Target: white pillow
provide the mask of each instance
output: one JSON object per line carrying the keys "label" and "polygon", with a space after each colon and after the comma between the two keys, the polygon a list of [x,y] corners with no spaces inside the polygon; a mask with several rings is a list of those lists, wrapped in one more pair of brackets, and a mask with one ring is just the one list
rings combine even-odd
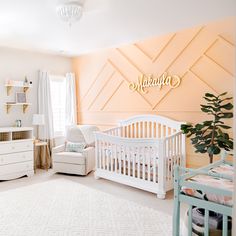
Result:
{"label": "white pillow", "polygon": [[75,152],[82,153],[86,147],[86,143],[81,143],[67,142],[66,145],[65,151],[68,152]]}

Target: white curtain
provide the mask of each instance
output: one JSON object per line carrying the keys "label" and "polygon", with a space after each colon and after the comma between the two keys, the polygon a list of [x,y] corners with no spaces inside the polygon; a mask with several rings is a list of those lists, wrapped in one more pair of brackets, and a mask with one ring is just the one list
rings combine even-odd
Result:
{"label": "white curtain", "polygon": [[50,84],[49,73],[45,71],[39,71],[38,90],[38,113],[40,114],[44,114],[45,118],[45,125],[43,126],[39,126],[39,131],[38,138],[40,139],[47,140],[51,140],[54,138],[53,119],[52,107],[51,96]]}
{"label": "white curtain", "polygon": [[76,92],[75,75],[72,73],[67,73],[66,76],[66,101],[65,105],[66,105],[65,114],[66,118],[65,116],[66,127],[77,124],[77,115],[76,96]]}

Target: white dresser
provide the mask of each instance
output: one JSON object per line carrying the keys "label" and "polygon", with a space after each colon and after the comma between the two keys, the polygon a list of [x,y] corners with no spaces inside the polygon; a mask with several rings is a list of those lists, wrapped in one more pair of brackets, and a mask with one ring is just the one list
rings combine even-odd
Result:
{"label": "white dresser", "polygon": [[0,180],[7,180],[17,178],[26,175],[31,177],[34,173],[34,154],[33,149],[34,151],[33,142],[33,128],[29,127],[19,127],[21,128],[13,127],[4,127],[0,129]]}

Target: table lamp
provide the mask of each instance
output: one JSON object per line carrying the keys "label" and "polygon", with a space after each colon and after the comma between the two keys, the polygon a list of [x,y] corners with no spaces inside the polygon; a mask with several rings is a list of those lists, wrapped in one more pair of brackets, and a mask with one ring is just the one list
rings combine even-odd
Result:
{"label": "table lamp", "polygon": [[40,126],[44,126],[45,124],[45,119],[44,114],[34,114],[33,116],[33,120],[32,124],[35,126],[37,126],[37,135],[38,137],[39,133],[38,127]]}

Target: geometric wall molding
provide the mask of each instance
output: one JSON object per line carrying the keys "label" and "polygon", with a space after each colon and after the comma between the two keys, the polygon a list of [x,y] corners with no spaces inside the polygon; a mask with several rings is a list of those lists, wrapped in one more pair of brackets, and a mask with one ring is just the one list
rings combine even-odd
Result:
{"label": "geometric wall molding", "polygon": [[[115,126],[119,120],[123,119],[136,114],[160,114],[181,121],[198,122],[206,118],[201,114],[200,107],[204,93],[209,92],[218,94],[227,91],[229,95],[233,95],[233,82],[235,78],[235,51],[236,31],[235,18],[226,19],[226,20],[205,25],[158,37],[156,37],[120,47],[82,56],[74,59],[74,70],[78,79],[77,92],[78,90],[78,119],[80,123],[97,125],[104,129]],[[170,75],[176,74],[180,77],[182,81],[179,87],[175,89],[165,86],[160,89],[156,87],[148,88],[148,93],[144,94],[136,91],[134,92],[128,88],[129,82],[136,82],[140,74],[149,74],[160,75],[167,70]],[[187,154],[188,164],[196,166],[196,159],[200,154],[194,154],[190,144],[187,147]]]}

